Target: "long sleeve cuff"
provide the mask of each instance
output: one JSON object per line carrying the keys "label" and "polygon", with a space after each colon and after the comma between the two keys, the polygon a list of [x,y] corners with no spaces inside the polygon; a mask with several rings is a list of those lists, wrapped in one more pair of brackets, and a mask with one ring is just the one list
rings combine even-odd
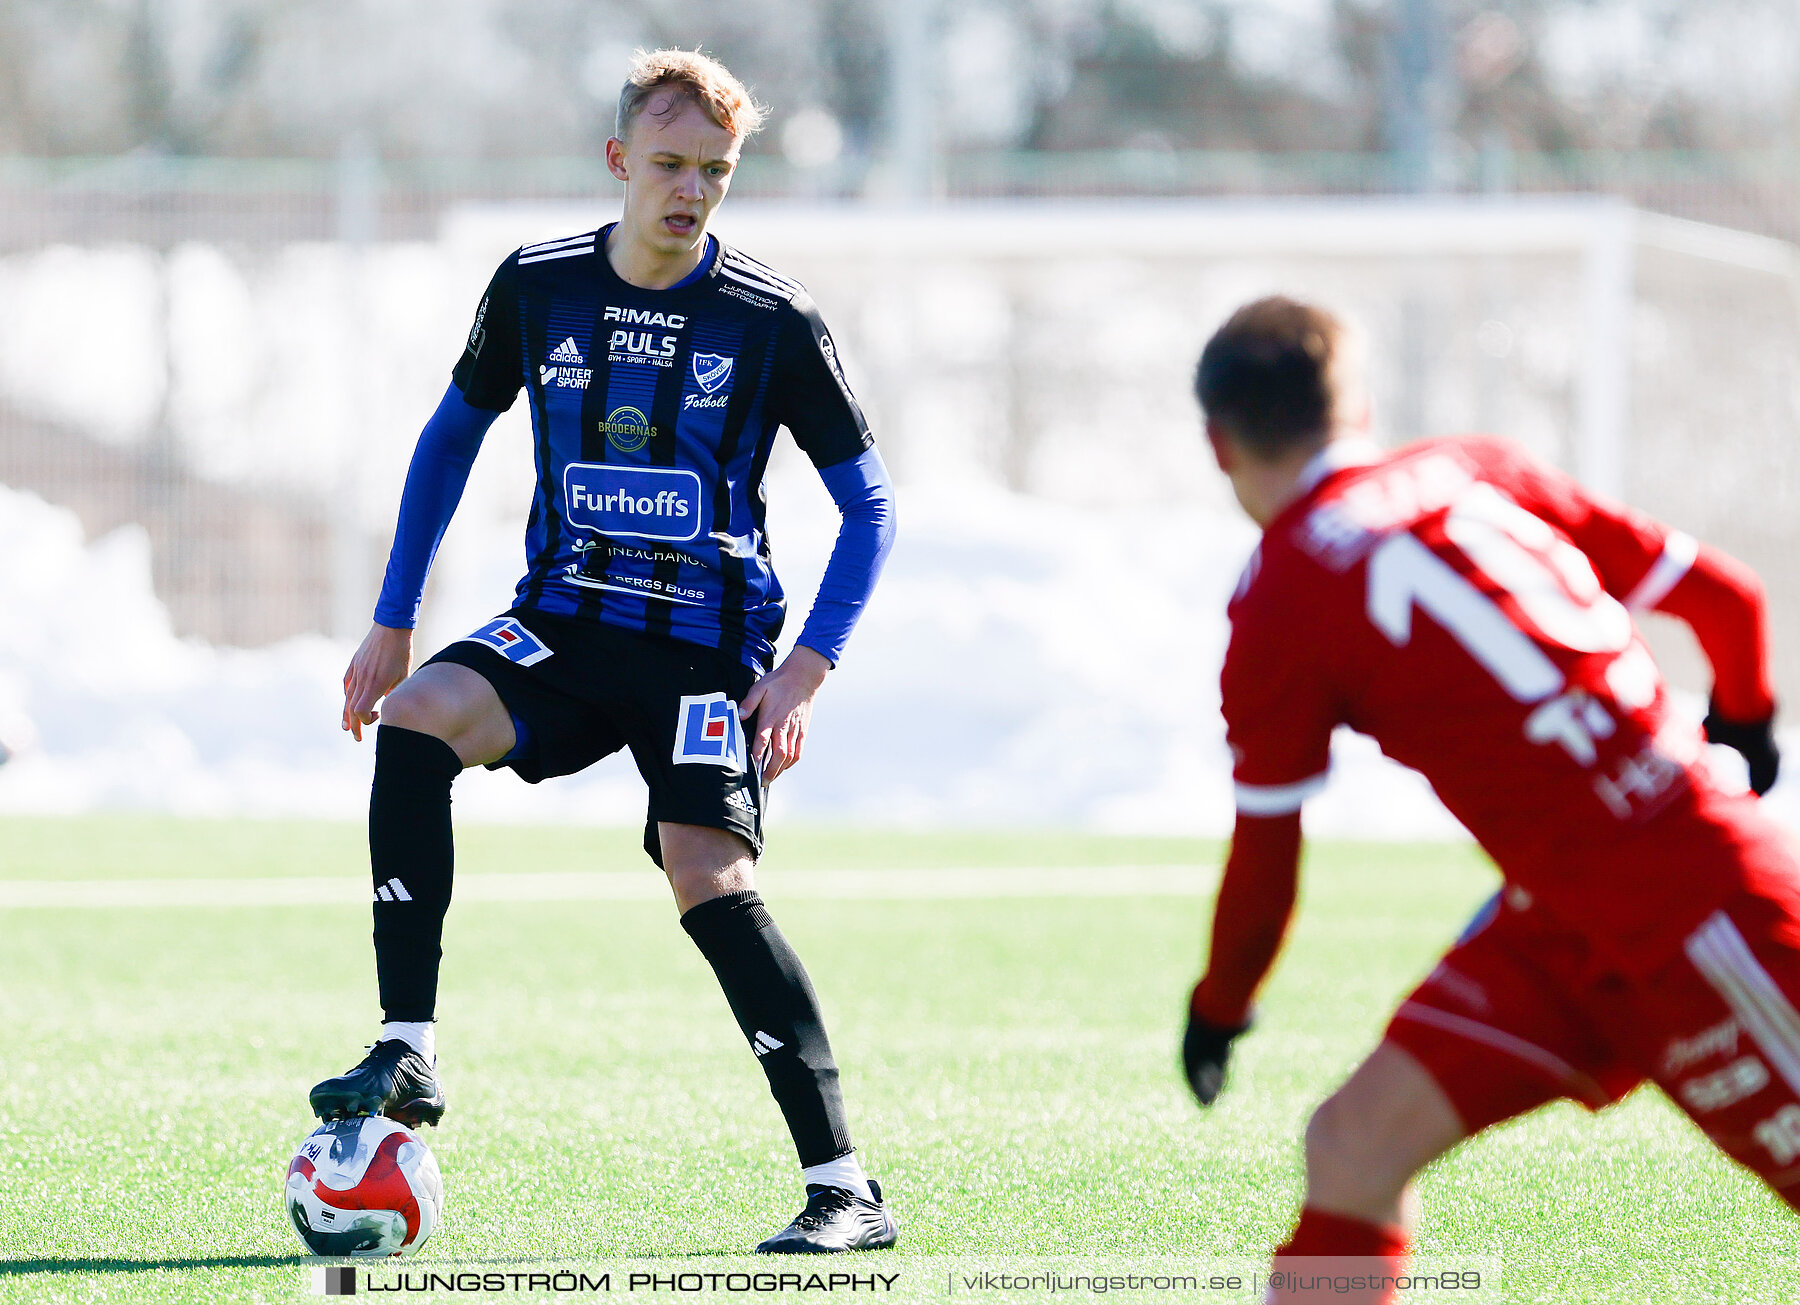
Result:
{"label": "long sleeve cuff", "polygon": [[873,591],[896,535],[893,487],[878,452],[872,448],[853,459],[820,469],[820,476],[842,515],[840,530],[814,602],[798,640],[836,664]]}

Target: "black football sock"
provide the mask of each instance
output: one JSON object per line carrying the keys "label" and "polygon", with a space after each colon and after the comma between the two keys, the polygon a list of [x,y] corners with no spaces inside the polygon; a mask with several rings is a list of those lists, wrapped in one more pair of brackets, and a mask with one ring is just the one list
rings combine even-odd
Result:
{"label": "black football sock", "polygon": [[680,921],[714,970],[736,1020],[760,1062],[791,1133],[803,1168],[829,1162],[853,1150],[841,1097],[837,1071],[815,993],[802,964],[754,890],[722,896],[691,908]]}
{"label": "black football sock", "polygon": [[381,724],[376,732],[376,762],[369,812],[370,857],[375,891],[373,932],[381,1003],[386,1021],[428,1022],[434,1018],[443,921],[451,898],[453,863],[450,788],[463,766],[452,747],[432,735]]}

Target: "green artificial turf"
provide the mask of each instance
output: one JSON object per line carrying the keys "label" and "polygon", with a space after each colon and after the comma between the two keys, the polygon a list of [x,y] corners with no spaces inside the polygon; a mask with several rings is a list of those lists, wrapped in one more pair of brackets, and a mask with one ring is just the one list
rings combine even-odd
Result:
{"label": "green artificial turf", "polygon": [[[902,1273],[896,1296],[940,1298],[957,1264],[1033,1256],[1077,1264],[1213,1261],[1259,1266],[1290,1225],[1300,1188],[1299,1135],[1310,1110],[1378,1036],[1388,1012],[1492,887],[1492,874],[1468,848],[1328,844],[1311,852],[1301,918],[1219,1106],[1200,1113],[1176,1073],[1176,1041],[1210,906],[1199,896],[823,900],[804,891],[808,873],[828,869],[1216,864],[1217,846],[1193,840],[985,834],[903,835],[781,830],[765,865],[764,892],[822,993],[862,1154],[904,1222],[897,1250],[854,1258],[856,1272]],[[365,907],[0,909],[0,1300],[311,1300],[308,1264],[279,1207],[280,1176],[309,1123],[306,1088],[355,1061],[377,1021]],[[404,1270],[611,1271],[614,1291],[650,1258],[722,1266],[790,1218],[800,1205],[796,1172],[779,1116],[708,971],[663,901],[480,902],[450,915],[439,1044],[452,1111],[431,1142],[449,1192],[442,1228]],[[1545,1302],[1793,1301],[1800,1298],[1800,1226],[1652,1091],[1596,1119],[1565,1105],[1508,1126],[1454,1154],[1423,1177],[1422,1257],[1500,1261],[1504,1289],[1467,1299]],[[109,819],[0,821],[0,879],[359,877],[366,873],[356,826]],[[655,877],[631,831],[484,828],[462,832],[458,873],[631,868]],[[1172,870],[1171,884],[1205,883],[1204,872]]]}

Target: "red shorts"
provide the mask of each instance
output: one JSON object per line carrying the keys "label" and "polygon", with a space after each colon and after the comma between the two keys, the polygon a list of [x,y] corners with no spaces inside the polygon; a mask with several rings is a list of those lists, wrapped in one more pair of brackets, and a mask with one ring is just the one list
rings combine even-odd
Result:
{"label": "red shorts", "polygon": [[1722,1150],[1764,1178],[1790,1204],[1800,1208],[1800,919],[1800,906],[1791,895],[1742,894],[1694,928],[1679,951],[1641,977],[1628,979],[1597,960],[1584,936],[1558,925],[1509,889],[1488,921],[1465,936],[1395,1013],[1385,1036],[1423,1063],[1449,1098],[1470,1134],[1551,1101],[1568,1097],[1596,1110],[1617,1100],[1645,1079],[1656,1081]]}

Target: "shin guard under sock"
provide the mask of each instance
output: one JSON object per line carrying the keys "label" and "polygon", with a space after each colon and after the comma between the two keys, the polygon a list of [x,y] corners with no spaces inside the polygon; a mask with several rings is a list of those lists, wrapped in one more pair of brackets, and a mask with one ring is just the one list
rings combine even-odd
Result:
{"label": "shin guard under sock", "polygon": [[[1279,1288],[1272,1275],[1268,1300],[1273,1305],[1305,1305],[1310,1302],[1330,1301],[1335,1305],[1390,1305],[1398,1299],[1398,1288],[1390,1284],[1403,1270],[1411,1243],[1404,1229],[1306,1207],[1287,1243],[1276,1249],[1270,1274],[1289,1273],[1294,1276]],[[1375,1281],[1364,1291],[1344,1294],[1335,1290],[1338,1283],[1327,1281],[1351,1276],[1371,1278]]]}
{"label": "shin guard under sock", "polygon": [[792,1135],[802,1167],[818,1166],[853,1150],[842,1102],[837,1072],[815,994],[803,966],[754,890],[721,896],[694,907],[681,917],[682,925],[712,967],[737,1022],[759,1060]]}
{"label": "shin guard under sock", "polygon": [[450,788],[463,766],[452,747],[432,735],[381,724],[376,732],[376,762],[369,812],[370,857],[375,891],[373,932],[381,1001],[386,1021],[428,1022],[434,1018],[443,921],[451,898],[453,859]]}

